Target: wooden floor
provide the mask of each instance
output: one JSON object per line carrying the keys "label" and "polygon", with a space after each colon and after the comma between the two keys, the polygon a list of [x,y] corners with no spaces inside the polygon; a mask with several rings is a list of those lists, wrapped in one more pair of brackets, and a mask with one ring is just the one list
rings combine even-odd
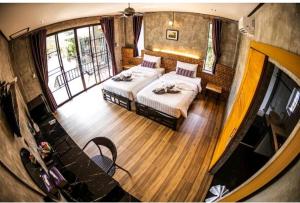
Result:
{"label": "wooden floor", "polygon": [[[178,131],[174,131],[155,122],[129,111],[114,104],[108,103],[103,100],[100,85],[82,94],[58,109],[57,118],[76,143],[81,147],[92,138],[98,136],[104,136],[108,137],[116,144],[118,152],[117,163],[130,171],[132,175],[132,179],[124,172],[118,169],[114,177],[120,183],[123,188],[142,201],[201,201],[209,186],[211,179],[207,172],[223,117],[225,106],[224,102],[217,102],[212,98],[200,98],[194,101],[190,109],[188,117],[182,124]],[[91,145],[86,150],[87,155],[92,156],[98,153],[97,148]]]}

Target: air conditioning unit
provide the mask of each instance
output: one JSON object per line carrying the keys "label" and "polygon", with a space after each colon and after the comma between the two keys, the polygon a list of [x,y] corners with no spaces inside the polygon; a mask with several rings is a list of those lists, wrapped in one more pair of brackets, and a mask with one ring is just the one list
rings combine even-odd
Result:
{"label": "air conditioning unit", "polygon": [[254,17],[242,17],[239,21],[238,26],[239,24],[239,30],[241,33],[246,35],[251,38],[254,37],[255,25],[255,21]]}

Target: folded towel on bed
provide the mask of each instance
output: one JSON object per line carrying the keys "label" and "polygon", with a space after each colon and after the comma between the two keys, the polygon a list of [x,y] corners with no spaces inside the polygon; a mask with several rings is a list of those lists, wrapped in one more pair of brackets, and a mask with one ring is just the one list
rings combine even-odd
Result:
{"label": "folded towel on bed", "polygon": [[114,77],[112,77],[112,80],[115,81],[132,81],[131,75],[132,76],[131,74],[121,74],[119,75],[118,75]]}
{"label": "folded towel on bed", "polygon": [[168,86],[155,88],[152,92],[156,94],[167,94],[165,93],[175,94],[180,92],[181,91],[176,88],[175,89],[175,85],[172,85]]}

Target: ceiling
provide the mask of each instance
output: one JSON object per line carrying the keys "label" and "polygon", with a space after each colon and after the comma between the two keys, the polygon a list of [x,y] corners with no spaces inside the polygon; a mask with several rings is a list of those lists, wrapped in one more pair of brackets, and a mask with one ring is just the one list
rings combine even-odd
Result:
{"label": "ceiling", "polygon": [[[13,33],[29,26],[31,31],[42,26],[62,21],[78,18],[91,16],[108,15],[118,14],[118,11],[124,10],[128,5],[124,3],[45,3],[26,3],[28,4],[21,3],[17,4],[0,4],[0,29],[7,37]],[[168,11],[191,12],[213,15],[235,20],[239,20],[242,16],[246,16],[259,4],[255,3],[174,3],[170,4],[164,3],[157,3],[153,4],[145,3],[133,3],[130,7],[134,7],[136,11],[141,12]]]}

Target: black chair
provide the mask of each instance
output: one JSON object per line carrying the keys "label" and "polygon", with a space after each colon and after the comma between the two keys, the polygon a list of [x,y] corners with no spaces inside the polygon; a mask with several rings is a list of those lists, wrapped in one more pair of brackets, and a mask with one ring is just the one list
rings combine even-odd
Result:
{"label": "black chair", "polygon": [[[101,169],[105,171],[108,175],[113,176],[115,172],[116,168],[122,169],[124,171],[131,177],[131,176],[130,172],[120,166],[116,164],[117,155],[117,151],[116,147],[113,142],[109,139],[105,137],[96,137],[87,142],[88,143],[84,146],[82,150],[83,150],[87,147],[90,142],[92,142],[98,147],[100,154],[101,155],[97,155],[91,158]],[[112,157],[112,159],[104,155],[103,154],[101,150],[100,146],[104,146],[108,148],[110,150]]]}

